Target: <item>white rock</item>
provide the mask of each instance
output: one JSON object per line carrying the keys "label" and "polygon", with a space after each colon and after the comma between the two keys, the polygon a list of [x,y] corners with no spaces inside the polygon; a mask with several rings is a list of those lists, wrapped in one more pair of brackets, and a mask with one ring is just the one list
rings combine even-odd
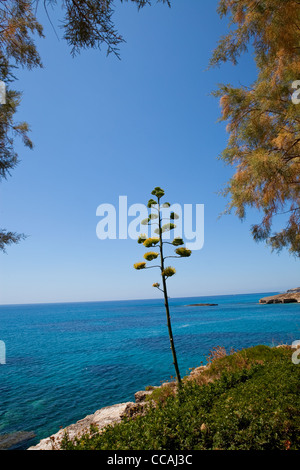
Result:
{"label": "white rock", "polygon": [[42,440],[38,444],[27,449],[28,450],[59,450],[61,441],[65,434],[66,431],[70,439],[77,437],[79,437],[90,430],[90,425],[96,426],[100,429],[108,425],[116,423],[121,421],[121,416],[125,409],[130,404],[134,404],[131,402],[125,402],[127,403],[116,404],[112,406],[105,407],[86,417],[74,424],[72,424],[49,437]]}

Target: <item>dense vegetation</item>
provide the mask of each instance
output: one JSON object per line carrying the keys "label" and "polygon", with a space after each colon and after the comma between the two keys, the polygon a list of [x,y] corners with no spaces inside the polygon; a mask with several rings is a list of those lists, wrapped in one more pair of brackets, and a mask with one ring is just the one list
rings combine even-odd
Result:
{"label": "dense vegetation", "polygon": [[300,5],[297,0],[219,0],[218,13],[229,20],[229,31],[220,41],[212,56],[211,65],[220,65],[227,61],[237,64],[244,53],[251,50],[256,65],[257,77],[253,83],[247,85],[221,84],[215,94],[221,98],[220,102],[222,110],[221,120],[227,123],[227,129],[229,136],[226,147],[220,156],[225,162],[233,167],[235,173],[230,179],[224,192],[230,199],[227,212],[234,211],[243,220],[247,209],[252,208],[259,210],[261,220],[250,228],[255,241],[264,240],[274,250],[278,251],[287,247],[292,255],[300,257],[300,113],[298,94],[300,70],[299,51],[299,27]]}
{"label": "dense vegetation", "polygon": [[121,450],[291,450],[300,449],[300,396],[299,392],[300,366],[292,363],[290,348],[272,348],[265,346],[257,346],[227,355],[221,348],[215,350],[209,360],[209,366],[202,373],[194,375],[192,380],[184,379],[182,390],[177,394],[173,392],[174,386],[165,386],[154,390],[152,397],[155,401],[144,416],[140,415],[133,419],[125,419],[119,424],[108,427],[101,433],[91,430],[91,434],[82,437],[72,442],[66,434],[62,444],[62,449]]}

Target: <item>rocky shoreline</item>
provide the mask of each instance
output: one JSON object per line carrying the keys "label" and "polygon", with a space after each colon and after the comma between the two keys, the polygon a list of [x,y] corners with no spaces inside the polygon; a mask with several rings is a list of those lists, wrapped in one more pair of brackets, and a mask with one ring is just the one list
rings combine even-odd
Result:
{"label": "rocky shoreline", "polygon": [[117,404],[103,408],[75,423],[70,425],[47,438],[41,440],[37,445],[29,447],[27,450],[60,450],[60,444],[66,432],[71,440],[77,437],[79,437],[90,431],[90,426],[96,426],[101,429],[108,425],[120,422],[126,409],[132,402],[127,402],[125,403]]}
{"label": "rocky shoreline", "polygon": [[151,390],[143,391],[139,391],[135,393],[135,402],[126,402],[102,408],[93,414],[89,415],[75,423],[70,425],[65,428],[61,429],[56,433],[47,438],[41,440],[37,445],[29,447],[27,450],[60,450],[60,444],[66,433],[71,440],[77,437],[79,437],[89,432],[91,426],[95,426],[100,430],[109,425],[121,422],[122,418],[127,417],[133,417],[134,415],[143,413],[143,412],[147,405],[146,399],[148,395],[152,393],[154,389],[159,387],[151,387]]}
{"label": "rocky shoreline", "polygon": [[[100,430],[109,425],[113,425],[122,421],[123,417],[131,418],[139,414],[143,414],[149,404],[147,397],[153,393],[153,390],[167,386],[176,388],[176,382],[167,382],[159,386],[152,386],[147,390],[139,391],[134,394],[135,402],[126,402],[102,408],[98,410],[93,414],[89,415],[73,424],[61,429],[56,433],[47,438],[43,439],[36,445],[30,447],[26,450],[60,450],[61,441],[67,433],[70,440],[80,437],[86,433],[90,432],[90,427],[95,426]],[[190,373],[186,380],[191,380],[204,371],[209,365],[193,368]]]}
{"label": "rocky shoreline", "polygon": [[[107,426],[121,422],[124,417],[131,418],[138,414],[144,413],[149,403],[146,398],[152,393],[154,389],[166,386],[176,387],[176,382],[167,382],[158,387],[152,386],[147,390],[135,392],[135,402],[125,402],[102,408],[71,425],[61,429],[56,433],[47,438],[43,439],[37,444],[28,448],[27,450],[60,450],[61,442],[65,435],[67,434],[70,440],[74,439],[90,432],[91,426],[98,428],[100,431]],[[285,303],[290,303],[295,302],[300,303],[300,288],[292,289],[283,294],[276,295],[262,298],[259,301],[260,304]],[[209,365],[198,367],[192,370],[186,379],[191,380],[204,371]],[[193,304],[192,306],[214,305],[216,304]],[[286,346],[281,344],[279,347]]]}
{"label": "rocky shoreline", "polygon": [[32,432],[23,431],[19,431],[17,432],[1,435],[0,436],[0,450],[10,450],[21,449],[26,448],[26,444],[31,440],[37,436]]}
{"label": "rocky shoreline", "polygon": [[280,294],[272,296],[265,297],[260,299],[259,302],[260,304],[264,304],[285,303],[300,303],[300,288],[295,288],[297,289],[293,289],[289,290],[285,293]]}
{"label": "rocky shoreline", "polygon": [[[161,386],[155,386],[147,387],[147,390],[138,391],[134,395],[135,401],[121,403],[99,409],[94,413],[60,430],[56,433],[47,438],[43,439],[37,444],[28,448],[27,450],[61,450],[61,442],[66,434],[71,441],[91,431],[91,426],[95,427],[99,431],[109,425],[113,425],[122,421],[123,417],[131,418],[145,413],[149,404],[148,396],[152,394],[154,390],[158,388],[169,387],[176,389],[176,381],[163,383]],[[189,375],[185,377],[185,380],[193,380],[200,376],[203,372],[209,368],[211,364],[208,364],[191,369]],[[282,344],[275,347],[280,348],[281,347],[293,349],[293,345]]]}

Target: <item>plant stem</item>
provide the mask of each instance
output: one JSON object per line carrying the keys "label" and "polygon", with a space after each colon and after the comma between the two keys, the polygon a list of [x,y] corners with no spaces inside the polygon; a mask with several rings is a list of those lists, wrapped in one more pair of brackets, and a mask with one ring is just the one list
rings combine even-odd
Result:
{"label": "plant stem", "polygon": [[[166,278],[164,274],[163,276],[164,267],[163,246],[161,228],[161,214],[159,210],[159,244],[160,250],[161,268],[161,272],[163,287],[164,299],[166,311],[168,331],[169,332],[170,346],[172,353],[173,359],[173,363],[175,368],[178,385],[181,388],[181,379],[177,359],[174,342],[171,324],[170,314],[169,307],[167,291]],[[159,198],[158,203],[159,205]]]}

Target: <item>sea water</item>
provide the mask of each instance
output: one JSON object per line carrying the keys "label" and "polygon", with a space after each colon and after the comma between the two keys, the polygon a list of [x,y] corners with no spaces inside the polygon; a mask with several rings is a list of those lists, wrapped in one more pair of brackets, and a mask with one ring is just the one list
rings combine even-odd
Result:
{"label": "sea water", "polygon": [[[22,431],[34,431],[36,436],[31,445],[103,407],[128,401],[134,401],[134,393],[150,385],[158,385],[170,379],[174,374],[163,300],[151,300],[19,305],[0,306],[0,340],[4,342],[6,350],[5,364],[0,364],[0,434]],[[207,356],[214,347],[223,346],[229,351],[260,344],[275,345],[300,339],[300,304],[281,304],[263,305],[257,304],[260,298],[271,293],[189,298],[170,298],[171,319],[181,376],[188,374],[190,368],[205,364]],[[216,303],[218,306],[188,306],[195,303]]]}

